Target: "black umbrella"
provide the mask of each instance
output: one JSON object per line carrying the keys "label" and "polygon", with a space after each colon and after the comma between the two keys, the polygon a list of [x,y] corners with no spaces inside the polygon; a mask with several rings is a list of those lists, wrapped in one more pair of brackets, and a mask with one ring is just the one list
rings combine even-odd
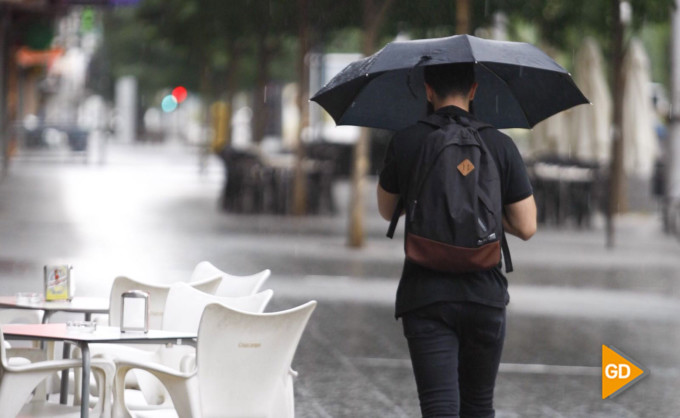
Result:
{"label": "black umbrella", "polygon": [[321,105],[334,119],[338,125],[353,125],[398,130],[413,124],[428,114],[423,79],[423,66],[441,64],[470,62],[475,64],[475,77],[479,85],[473,104],[476,117],[499,128],[531,128],[537,123],[563,110],[588,101],[574,83],[568,72],[535,46],[525,43],[488,40],[468,35],[457,35],[452,37],[396,42],[390,43],[373,55],[351,63],[310,99]]}

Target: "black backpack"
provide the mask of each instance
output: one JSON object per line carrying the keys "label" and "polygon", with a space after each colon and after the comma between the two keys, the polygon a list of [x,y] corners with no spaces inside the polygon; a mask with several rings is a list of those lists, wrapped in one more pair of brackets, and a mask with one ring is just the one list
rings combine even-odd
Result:
{"label": "black backpack", "polygon": [[406,221],[405,254],[410,261],[434,270],[452,273],[459,273],[488,270],[500,264],[502,246],[507,272],[513,271],[502,223],[502,209],[500,176],[492,156],[477,131],[492,126],[460,116],[449,118],[435,114],[419,122],[430,124],[437,128],[425,138],[413,167],[407,192],[400,199],[391,221],[387,236],[392,237],[400,216],[405,211]]}

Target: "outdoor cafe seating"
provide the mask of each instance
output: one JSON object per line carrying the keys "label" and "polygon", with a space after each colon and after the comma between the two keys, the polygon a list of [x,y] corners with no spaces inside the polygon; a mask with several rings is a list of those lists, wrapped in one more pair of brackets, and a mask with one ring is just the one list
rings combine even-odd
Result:
{"label": "outdoor cafe seating", "polygon": [[[205,260],[196,265],[188,282],[179,282],[169,285],[140,282],[121,276],[114,280],[109,297],[110,304],[108,326],[103,326],[101,331],[110,335],[112,330],[118,330],[127,314],[121,303],[125,290],[132,288],[152,293],[154,297],[147,299],[147,309],[157,314],[148,316],[149,334],[162,332],[182,336],[156,340],[152,335],[146,341],[152,345],[138,345],[145,337],[132,337],[128,345],[122,337],[105,337],[100,344],[96,337],[80,339],[66,335],[63,341],[93,341],[81,347],[84,351],[64,349],[64,360],[46,360],[54,357],[54,338],[46,346],[49,352],[33,347],[6,349],[8,343],[1,338],[2,360],[0,367],[0,417],[14,417],[20,409],[22,416],[55,416],[62,413],[84,416],[132,416],[153,410],[163,411],[180,416],[204,416],[215,404],[224,409],[225,399],[217,399],[213,389],[215,384],[234,388],[235,397],[229,399],[229,408],[219,414],[233,416],[270,411],[264,416],[293,416],[292,378],[297,374],[289,368],[300,337],[317,302],[311,302],[288,311],[272,313],[262,313],[273,295],[271,290],[258,292],[271,273],[268,269],[249,276],[236,276],[226,273]],[[85,367],[86,355],[93,372],[87,388],[78,389],[81,385],[80,373],[64,374]],[[62,372],[59,404],[50,395],[49,385],[39,384],[45,381],[58,382],[56,372]],[[66,324],[39,324],[39,316],[28,315],[34,327],[62,327]],[[38,334],[17,334],[16,328],[4,325],[11,337],[22,335],[39,338]],[[238,341],[237,349],[231,353],[222,340]],[[64,398],[66,388],[73,394],[71,407]],[[186,387],[199,389],[197,393],[183,393]],[[166,376],[174,373],[185,376],[174,380]],[[136,379],[128,379],[130,370],[137,374]],[[193,340],[182,341],[193,334]],[[84,406],[79,406],[89,393]],[[95,325],[93,334],[100,333]],[[283,377],[277,370],[285,370]],[[154,320],[160,312],[160,321]],[[68,359],[72,354],[79,358]],[[253,391],[246,396],[243,391]]]}
{"label": "outdoor cafe seating", "polygon": [[[0,416],[10,418],[18,415],[51,417],[58,416],[70,412],[76,412],[81,408],[46,402],[46,393],[39,387],[41,382],[49,378],[56,372],[81,367],[81,360],[75,360],[31,361],[23,357],[9,357],[6,348],[3,332],[0,330]],[[111,359],[94,359],[92,363],[92,368],[97,379],[97,398],[96,406],[93,412],[95,416],[107,417],[111,415],[111,397],[115,367]]]}
{"label": "outdoor cafe seating", "polygon": [[[249,276],[237,276],[229,274],[219,269],[208,261],[201,261],[193,269],[188,285],[207,294],[215,294],[232,297],[253,295],[257,293],[270,275],[271,271],[267,269]],[[168,298],[172,285],[143,282],[123,276],[119,276],[114,279],[109,296],[109,303],[108,326],[120,327],[122,305],[121,296],[128,290],[140,290],[146,292],[149,296],[149,329],[163,329],[163,322]],[[121,345],[92,344],[90,348],[92,355],[114,354],[122,349]],[[138,373],[129,373],[128,378],[128,387],[140,387],[137,379]],[[80,387],[79,374],[73,373],[74,387]],[[150,351],[154,351],[158,347],[136,347]],[[79,351],[75,350],[73,355],[79,356]],[[77,399],[78,390],[74,392]]]}
{"label": "outdoor cafe seating", "polygon": [[598,164],[572,159],[563,158],[555,156],[545,156],[531,161],[527,161],[528,172],[533,186],[538,212],[538,219],[540,223],[558,226],[573,225],[580,228],[590,228],[592,217],[600,208],[604,177]]}
{"label": "outdoor cafe seating", "polygon": [[204,311],[200,322],[194,368],[187,366],[182,370],[144,362],[117,360],[116,392],[114,410],[129,413],[124,403],[124,376],[130,368],[138,368],[148,371],[161,380],[169,392],[179,417],[217,416],[227,418],[251,416],[293,418],[294,412],[293,378],[298,374],[291,369],[292,360],[303,332],[316,305],[315,300],[285,311],[271,313],[253,313],[237,310],[218,303],[209,304]]}
{"label": "outdoor cafe seating", "polygon": [[[221,197],[221,206],[224,211],[236,213],[261,213],[288,214],[292,212],[293,185],[296,173],[297,157],[290,153],[265,153],[252,150],[243,150],[227,149],[221,153],[226,169],[226,184]],[[307,192],[307,204],[309,213],[332,213],[335,209],[332,190],[335,168],[335,164],[332,158],[321,156],[308,156],[302,160],[302,168],[305,177]]]}
{"label": "outdoor cafe seating", "polygon": [[[121,327],[121,295],[130,290],[140,290],[149,294],[149,314],[148,323],[150,329],[162,329],[162,319],[171,285],[146,283],[123,276],[119,276],[114,279],[110,292],[109,303],[108,326]],[[215,293],[222,279],[219,275],[191,282],[190,285],[209,293]],[[91,356],[112,355],[124,348],[120,345],[112,346],[107,344],[94,344],[90,345]],[[73,373],[70,378],[73,382],[74,394],[76,401],[80,401],[79,397],[80,377],[79,373]],[[75,357],[80,357],[80,352],[76,347],[71,354],[65,353],[63,354]],[[130,385],[137,385],[134,374],[130,374]]]}
{"label": "outdoor cafe seating", "polygon": [[[201,291],[185,283],[180,282],[172,285],[168,295],[162,321],[161,329],[173,331],[185,331],[197,334],[201,316],[205,307],[211,303],[219,303],[249,312],[263,312],[273,295],[273,291],[267,290],[252,295],[237,297],[224,297],[212,295]],[[116,362],[125,361],[143,361],[148,364],[153,364],[180,370],[182,361],[185,356],[191,355],[193,348],[186,346],[173,345],[169,346],[160,345],[154,351],[138,348],[127,348],[121,351],[118,346],[115,358]],[[145,373],[140,373],[136,376],[141,395],[130,389],[126,389],[124,395],[127,401],[126,408],[147,410],[155,407],[164,408],[172,407],[172,403],[162,385],[153,377]]]}

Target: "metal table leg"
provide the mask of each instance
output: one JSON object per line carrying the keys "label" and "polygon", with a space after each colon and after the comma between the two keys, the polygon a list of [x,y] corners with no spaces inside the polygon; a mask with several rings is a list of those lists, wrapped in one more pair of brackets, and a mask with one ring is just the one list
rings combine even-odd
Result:
{"label": "metal table leg", "polygon": [[51,317],[55,312],[50,310],[44,310],[43,313],[42,323],[44,324],[49,322],[49,320]]}
{"label": "metal table leg", "polygon": [[[42,323],[44,324],[49,322],[50,317],[51,317],[54,312],[52,311],[43,311]],[[41,350],[45,350],[45,341],[41,341],[40,344],[40,348]]]}
{"label": "metal table leg", "polygon": [[[68,398],[69,369],[64,369],[61,373],[60,399],[60,404],[67,404]],[[63,344],[63,349],[62,358],[66,359],[70,358],[70,347],[69,343],[65,342]]]}
{"label": "metal table leg", "polygon": [[80,345],[83,365],[82,368],[81,400],[81,418],[87,418],[89,415],[89,395],[90,369],[90,355],[89,346],[87,342],[83,341]]}

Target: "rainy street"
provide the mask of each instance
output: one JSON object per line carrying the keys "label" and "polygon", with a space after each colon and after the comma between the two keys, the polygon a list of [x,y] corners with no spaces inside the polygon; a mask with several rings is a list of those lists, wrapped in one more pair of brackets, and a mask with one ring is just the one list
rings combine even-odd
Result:
{"label": "rainy street", "polygon": [[[358,2],[295,0],[0,0],[0,414],[0,418],[148,416],[242,418],[403,418],[463,414],[490,409],[487,346],[504,344],[493,399],[497,418],[676,418],[680,416],[680,29],[680,0],[423,1],[365,0]],[[418,316],[435,301],[460,301],[464,315],[441,319],[441,334],[426,317],[414,318],[415,334],[440,340],[413,356],[431,370],[417,377],[424,398],[421,406],[402,320],[395,318],[395,302],[406,246],[411,260],[399,293],[399,310]],[[506,233],[515,271],[507,275],[509,298],[504,340],[497,319],[488,323],[477,304],[502,306],[506,289],[494,266]],[[393,240],[387,238],[389,214],[395,219],[405,209]],[[460,398],[449,392],[447,378],[460,380]],[[141,368],[171,381],[165,389]]]}
{"label": "rainy street", "polygon": [[[197,150],[183,144],[169,143],[161,145],[110,144],[102,163],[85,163],[70,155],[23,153],[13,160],[7,177],[0,183],[0,254],[1,294],[13,294],[19,291],[42,291],[43,264],[72,263],[79,296],[107,296],[112,281],[118,274],[152,282],[187,281],[194,264],[205,259],[231,274],[246,275],[269,267],[273,274],[264,287],[276,292],[266,311],[286,309],[315,298],[319,303],[300,343],[293,365],[300,374],[295,383],[296,417],[416,417],[420,413],[405,340],[393,315],[393,300],[402,259],[401,236],[391,241],[383,236],[388,224],[378,217],[375,200],[375,178],[370,178],[365,191],[367,242],[362,250],[346,247],[348,183],[337,181],[333,191],[339,208],[336,214],[304,217],[230,214],[218,212],[218,198],[224,178],[223,165],[214,155],[202,160]],[[508,308],[508,330],[495,398],[497,417],[675,417],[680,407],[680,351],[680,294],[678,242],[662,233],[658,216],[630,214],[617,219],[616,248],[606,250],[602,222],[597,218],[592,229],[544,227],[528,242],[510,241],[516,271],[509,276],[511,303]],[[650,375],[613,399],[601,400],[601,345],[612,345],[645,367]],[[56,315],[52,321],[66,320],[66,315]]]}

